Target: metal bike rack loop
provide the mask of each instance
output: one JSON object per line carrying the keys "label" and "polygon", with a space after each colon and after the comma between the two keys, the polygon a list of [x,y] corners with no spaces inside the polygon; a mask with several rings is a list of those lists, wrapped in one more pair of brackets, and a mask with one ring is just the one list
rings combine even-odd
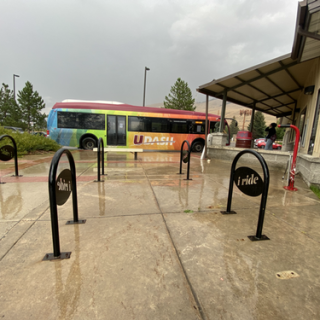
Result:
{"label": "metal bike rack loop", "polygon": [[[5,138],[7,137],[8,138],[12,141],[14,147],[13,149],[15,165],[15,175],[13,176],[20,177],[23,175],[19,175],[18,172],[18,166],[17,149],[16,143],[15,141],[10,135],[6,134],[1,136],[0,137],[0,141]],[[1,150],[6,147],[9,148],[9,147],[13,148],[12,147],[8,145],[1,148],[0,149]],[[5,161],[10,160],[12,157],[6,160],[2,160]]]}
{"label": "metal bike rack loop", "polygon": [[[182,171],[182,161],[186,163],[188,163],[187,170],[187,179],[183,179],[186,180],[191,180],[193,179],[189,179],[190,166],[191,152],[191,148],[189,142],[186,140],[185,139],[182,143],[181,147],[180,156],[180,172],[177,174],[183,174]],[[188,148],[187,152],[188,154],[186,155],[188,156],[183,159],[183,148],[185,143],[187,144]]]}
{"label": "metal bike rack loop", "polygon": [[[86,220],[79,220],[78,217],[77,191],[76,182],[76,171],[74,159],[70,151],[62,148],[55,153],[52,160],[49,172],[49,179],[48,183],[49,191],[50,209],[52,233],[53,245],[53,254],[46,254],[43,260],[47,260],[66,259],[70,258],[71,252],[61,252],[60,249],[59,233],[57,205],[63,205],[68,199],[72,191],[73,213],[73,221],[69,221],[65,224],[82,224],[86,222]],[[57,170],[60,158],[63,154],[67,155],[70,167],[71,170],[66,169],[61,172],[58,178],[61,177],[59,182],[57,178]],[[61,193],[63,197],[60,196]]]}
{"label": "metal bike rack loop", "polygon": [[[104,172],[104,145],[102,137],[101,139],[100,137],[98,143],[97,160],[97,164],[98,168],[97,169],[98,171],[97,176],[97,180],[94,180],[94,182],[104,182],[104,180],[101,180],[100,177],[102,175],[107,175]],[[100,159],[102,163],[102,172],[100,175]],[[102,152],[100,152],[100,150],[102,147]],[[102,155],[102,160],[101,158]]]}
{"label": "metal bike rack loop", "polygon": [[[231,169],[228,198],[227,208],[226,211],[221,211],[222,214],[236,214],[236,212],[231,210],[233,187],[234,182],[236,183],[235,179],[236,171],[238,171],[237,176],[238,176],[237,185],[240,190],[244,193],[251,196],[257,196],[262,194],[259,215],[257,229],[255,236],[247,236],[252,241],[269,240],[268,236],[262,235],[262,231],[267,200],[269,185],[270,176],[268,167],[264,159],[257,151],[247,149],[238,153],[234,159],[231,168]],[[262,167],[264,175],[264,179],[263,183],[260,175],[251,169],[252,168],[241,167],[235,170],[236,165],[240,157],[247,153],[254,155],[259,161]],[[243,171],[246,176],[241,179],[241,174]],[[248,172],[252,173],[254,176],[248,177]],[[243,186],[243,180],[247,181],[245,186]],[[240,181],[242,181],[242,186],[241,184]],[[244,189],[247,188],[247,191]],[[251,184],[250,178],[252,182]]]}

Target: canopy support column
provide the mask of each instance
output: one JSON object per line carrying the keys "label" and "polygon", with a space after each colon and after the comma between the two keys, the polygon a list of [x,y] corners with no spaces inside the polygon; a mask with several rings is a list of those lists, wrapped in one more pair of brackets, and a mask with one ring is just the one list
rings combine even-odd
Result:
{"label": "canopy support column", "polygon": [[[252,110],[250,125],[250,132],[253,133],[253,129],[254,119],[256,107],[256,102],[254,102]],[[251,148],[255,147],[254,146],[254,138],[251,142]]]}
{"label": "canopy support column", "polygon": [[225,125],[224,123],[225,119],[226,102],[227,100],[227,90],[224,90],[223,96],[223,100],[221,113],[220,126],[219,132],[222,133],[223,133]]}
{"label": "canopy support column", "polygon": [[250,132],[253,132],[253,126],[255,113],[256,107],[256,103],[253,104],[251,119],[250,124]]}
{"label": "canopy support column", "polygon": [[209,101],[209,97],[210,96],[206,95],[206,112],[205,129],[205,141],[204,150],[201,156],[201,159],[205,159],[207,156],[207,144],[208,128],[208,111]]}

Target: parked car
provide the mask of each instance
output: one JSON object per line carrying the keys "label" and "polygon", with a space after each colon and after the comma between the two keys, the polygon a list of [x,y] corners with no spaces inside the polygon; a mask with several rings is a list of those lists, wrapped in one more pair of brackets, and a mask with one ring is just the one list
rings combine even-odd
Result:
{"label": "parked car", "polygon": [[264,142],[265,140],[265,138],[258,138],[254,140],[254,146],[257,147],[257,144],[261,142]]}
{"label": "parked car", "polygon": [[12,130],[13,132],[24,133],[23,129],[19,127],[8,126],[4,126],[4,128],[8,130]]}
{"label": "parked car", "polygon": [[35,135],[47,137],[47,134],[44,132],[34,132],[31,134]]}
{"label": "parked car", "polygon": [[[258,143],[257,146],[259,148],[265,149],[266,143],[265,141],[262,141]],[[282,146],[282,145],[275,143],[273,143],[272,148],[275,149],[281,150]]]}

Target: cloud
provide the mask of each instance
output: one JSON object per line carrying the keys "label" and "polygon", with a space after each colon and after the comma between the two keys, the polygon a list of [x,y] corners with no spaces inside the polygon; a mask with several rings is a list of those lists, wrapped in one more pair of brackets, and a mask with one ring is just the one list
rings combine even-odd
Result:
{"label": "cloud", "polygon": [[30,81],[34,87],[45,99],[47,106],[51,108],[54,102],[66,99],[115,100],[137,105],[142,105],[144,67],[148,65],[146,104],[161,103],[178,77],[187,81],[195,96],[197,87],[207,82],[287,53],[291,51],[298,2],[294,0],[261,0],[257,1],[241,0],[183,0],[138,0],[134,1],[124,0],[113,1],[95,0],[70,1],[54,0],[42,1],[2,0],[2,6],[0,24],[0,36],[2,40],[2,58],[0,62],[2,73],[1,81],[11,85],[13,72],[21,76],[16,82],[17,90],[21,90],[26,81]]}

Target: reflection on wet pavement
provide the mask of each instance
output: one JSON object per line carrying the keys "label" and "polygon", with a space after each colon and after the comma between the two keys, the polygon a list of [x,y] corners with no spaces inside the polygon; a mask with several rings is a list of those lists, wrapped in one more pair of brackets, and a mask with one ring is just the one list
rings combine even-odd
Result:
{"label": "reflection on wet pavement", "polygon": [[[196,319],[320,319],[319,297],[320,293],[319,270],[320,201],[308,188],[299,176],[296,181],[297,193],[283,190],[282,171],[270,169],[270,183],[263,232],[271,241],[251,242],[247,237],[256,233],[261,197],[248,197],[235,186],[233,190],[232,209],[238,213],[234,215],[223,215],[219,212],[227,207],[231,162],[213,159],[209,162],[200,160],[198,155],[192,155],[190,166],[190,181],[185,180],[187,165],[183,165],[183,175],[179,174],[179,153],[142,153],[135,162],[133,154],[104,154],[106,175],[103,182],[94,182],[97,176],[96,154],[90,151],[75,150],[73,154],[76,164],[79,219],[87,219],[84,225],[65,225],[72,217],[72,198],[58,208],[61,252],[72,251],[70,259],[42,262],[43,255],[52,251],[51,229],[47,179],[51,160],[31,159],[21,170],[22,177],[11,178],[7,171],[1,178],[8,183],[0,185],[0,289],[1,303],[0,318],[27,319]],[[295,271],[299,277],[281,280],[276,277],[277,272]],[[59,172],[70,166],[63,156],[59,165]],[[255,165],[255,170],[263,177],[261,169]]]}

